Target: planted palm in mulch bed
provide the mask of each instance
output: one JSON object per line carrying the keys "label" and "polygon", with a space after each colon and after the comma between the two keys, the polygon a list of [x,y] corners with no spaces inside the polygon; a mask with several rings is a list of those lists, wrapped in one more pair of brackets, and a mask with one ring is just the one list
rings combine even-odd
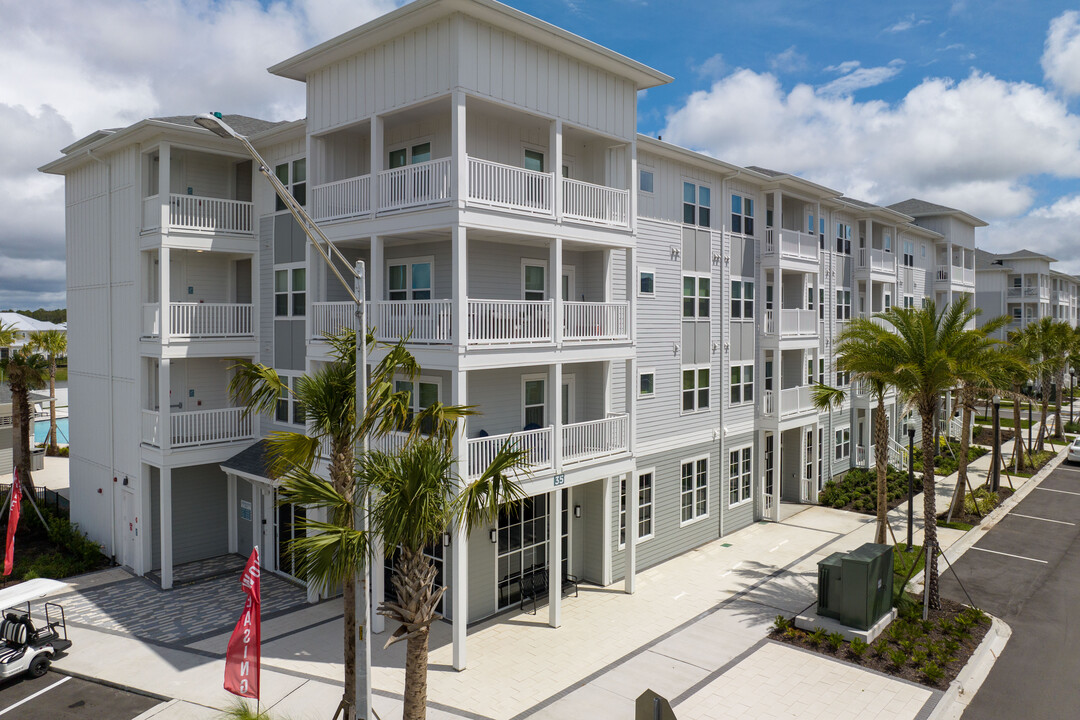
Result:
{"label": "planted palm in mulch bed", "polygon": [[[1006,479],[1003,473],[1001,480],[1001,485],[998,491],[994,492],[990,490],[988,485],[981,485],[974,488],[974,499],[971,492],[965,494],[965,506],[963,514],[953,514],[951,521],[955,524],[959,523],[973,526],[978,524],[995,508],[1001,504],[1016,491],[1006,485]],[[948,517],[948,507],[938,515],[938,523],[944,523]]]}
{"label": "planted palm in mulch bed", "polygon": [[945,689],[966,664],[990,628],[990,617],[980,611],[943,598],[941,610],[931,610],[926,621],[922,620],[922,606],[912,600],[905,602],[899,616],[874,643],[846,642],[839,634],[827,635],[821,630],[811,633],[795,628],[788,617],[778,616],[769,638],[937,689]]}
{"label": "planted palm in mulch bed", "polygon": [[[994,440],[993,428],[979,425],[975,427],[973,439],[973,444],[989,447],[988,448],[992,447]],[[1002,444],[1013,439],[1015,433],[1012,429],[1000,428],[1000,437]]]}

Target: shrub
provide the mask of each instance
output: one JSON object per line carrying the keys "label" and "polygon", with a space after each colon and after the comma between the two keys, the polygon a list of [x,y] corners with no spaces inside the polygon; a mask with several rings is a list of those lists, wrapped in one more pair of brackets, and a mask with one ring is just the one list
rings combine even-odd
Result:
{"label": "shrub", "polygon": [[903,650],[895,649],[888,652],[889,662],[896,668],[901,668],[907,663],[907,655]]}
{"label": "shrub", "polygon": [[791,621],[787,618],[782,615],[777,615],[773,623],[775,630],[782,632],[788,629],[791,625]]}
{"label": "shrub", "polygon": [[797,640],[803,638],[805,634],[803,631],[793,626],[789,626],[784,632],[784,636],[789,639],[793,640]]}
{"label": "shrub", "polygon": [[883,638],[875,642],[873,646],[875,654],[879,657],[885,657],[888,651],[889,647],[888,641]]}
{"label": "shrub", "polygon": [[860,638],[855,638],[851,640],[849,647],[850,652],[857,658],[861,658],[866,654],[869,649],[870,645]]}
{"label": "shrub", "polygon": [[980,609],[972,606],[965,609],[962,614],[968,617],[976,623],[983,624],[988,623],[990,620],[989,615]]}
{"label": "shrub", "polygon": [[817,628],[807,636],[807,642],[813,646],[816,647],[825,641],[826,637],[826,631],[822,628]]}
{"label": "shrub", "polygon": [[997,506],[999,499],[998,494],[989,490],[985,485],[975,488],[974,492],[965,495],[964,504],[965,512],[970,515],[976,514],[976,499],[978,502],[978,510],[985,514],[990,509]]}
{"label": "shrub", "polygon": [[944,677],[944,670],[942,669],[936,664],[932,662],[928,662],[921,667],[921,671],[926,678],[933,683],[939,683]]}
{"label": "shrub", "polygon": [[844,636],[838,632],[834,632],[827,636],[828,643],[834,652],[840,649],[845,641]]}
{"label": "shrub", "polygon": [[912,662],[917,666],[921,665],[927,660],[928,654],[925,649],[920,649],[912,652],[911,655]]}

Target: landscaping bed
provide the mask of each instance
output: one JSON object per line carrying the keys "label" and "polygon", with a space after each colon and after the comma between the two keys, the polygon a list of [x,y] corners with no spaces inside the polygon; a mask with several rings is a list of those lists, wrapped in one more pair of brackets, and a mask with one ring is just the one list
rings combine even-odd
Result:
{"label": "landscaping bed", "polygon": [[[15,540],[15,561],[12,576],[0,579],[0,588],[35,578],[59,579],[81,574],[106,567],[109,563],[108,558],[102,554],[98,545],[86,537],[63,513],[38,504],[49,526],[47,532],[28,501],[24,499]],[[4,532],[6,538],[6,519],[5,515]]]}
{"label": "landscaping bed", "polygon": [[[1011,456],[1006,459],[1010,474],[1016,476],[1026,478],[1030,478],[1057,455],[1057,451],[1047,450],[1040,452],[1029,453],[1025,452],[1024,458],[1025,464],[1024,469],[1021,473],[1013,470],[1013,461]],[[1003,474],[1002,483],[1008,482]]]}
{"label": "landscaping bed", "polygon": [[[973,442],[974,445],[985,446],[989,448],[993,446],[994,439],[994,435],[992,426],[975,425],[974,429]],[[1012,429],[1007,429],[1003,427],[1000,430],[1000,438],[1002,443],[1012,440],[1015,433]]]}
{"label": "landscaping bed", "polygon": [[[828,480],[819,494],[819,503],[828,507],[875,515],[876,511],[877,495],[877,476],[876,469],[852,468],[839,480]],[[889,510],[907,500],[908,478],[907,473],[889,466],[887,473],[887,503]],[[915,493],[921,492],[921,477],[915,477]]]}
{"label": "landscaping bed", "polygon": [[[991,491],[988,485],[981,485],[974,488],[975,497],[974,499],[971,492],[965,493],[965,500],[964,513],[960,515],[954,513],[951,522],[945,523],[948,513],[948,507],[937,516],[939,526],[965,530],[979,524],[983,518],[1013,494],[1015,490],[1008,487],[1004,474],[1001,479],[1001,485],[996,493]],[[976,498],[978,503],[976,509]]]}
{"label": "landscaping bed", "polygon": [[[935,472],[938,477],[946,477],[957,471],[959,464],[958,457],[960,450],[959,443],[948,441],[943,439],[938,453],[934,461]],[[989,452],[989,448],[977,446],[970,446],[968,452],[968,459],[969,463]],[[921,474],[923,466],[922,461],[921,448],[916,447],[914,454],[914,470]]]}
{"label": "landscaping bed", "polygon": [[945,689],[958,675],[978,647],[991,625],[990,617],[979,610],[942,598],[942,610],[930,610],[927,621],[922,621],[922,607],[909,596],[902,604],[899,616],[874,643],[868,644],[858,640],[848,642],[838,633],[828,635],[822,630],[811,633],[795,628],[788,617],[778,615],[769,638],[904,679],[938,689]]}

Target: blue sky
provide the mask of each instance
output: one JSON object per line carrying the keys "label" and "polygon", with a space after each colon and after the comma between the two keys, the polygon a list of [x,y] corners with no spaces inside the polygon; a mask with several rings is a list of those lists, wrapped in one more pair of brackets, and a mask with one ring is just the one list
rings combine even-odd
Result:
{"label": "blue sky", "polygon": [[[761,165],[798,174],[863,200],[888,203],[914,196],[963,209],[991,222],[977,237],[978,246],[993,250],[1037,248],[1061,260],[1059,269],[1080,272],[1080,3],[954,0],[908,3],[760,0],[740,3],[643,0],[511,0],[513,6],[665,72],[676,80],[639,96],[639,131],[737,163]],[[220,109],[279,121],[304,115],[302,85],[266,74],[266,67],[401,5],[395,0],[71,0],[36,3],[0,1],[0,308],[65,305],[63,180],[35,171],[71,142],[99,128],[126,126],[142,118]]]}

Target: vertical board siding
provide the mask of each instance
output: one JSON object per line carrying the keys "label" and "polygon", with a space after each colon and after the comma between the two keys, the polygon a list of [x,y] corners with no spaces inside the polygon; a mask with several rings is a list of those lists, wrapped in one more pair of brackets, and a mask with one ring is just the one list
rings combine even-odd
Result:
{"label": "vertical board siding", "polygon": [[175,565],[220,555],[228,552],[227,484],[225,474],[216,464],[173,468],[172,476],[173,561]]}
{"label": "vertical board siding", "polygon": [[496,611],[497,601],[496,581],[497,565],[497,545],[489,541],[489,530],[497,526],[493,520],[490,526],[477,528],[470,537],[468,543],[468,586],[469,596],[468,621],[472,622],[488,617]]}

